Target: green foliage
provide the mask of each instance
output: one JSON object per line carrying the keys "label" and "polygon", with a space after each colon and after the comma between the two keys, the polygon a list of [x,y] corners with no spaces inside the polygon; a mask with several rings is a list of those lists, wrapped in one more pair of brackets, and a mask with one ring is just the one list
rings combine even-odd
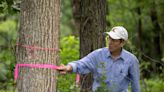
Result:
{"label": "green foliage", "polygon": [[75,36],[69,36],[67,37],[63,37],[60,41],[60,46],[61,50],[60,53],[61,63],[64,63],[65,64],[73,60],[78,60],[79,58],[79,39],[74,37]]}
{"label": "green foliage", "polygon": [[[61,57],[60,63],[65,64],[66,64],[71,61],[76,60],[80,59],[79,58],[79,39],[74,37],[75,36],[70,36],[66,37],[63,37],[60,41],[60,45],[61,49],[60,54],[60,59]],[[73,74],[68,74],[64,75],[59,75],[58,78],[58,90],[61,92],[78,92],[79,89],[76,87],[75,80],[75,76],[77,75]]]}
{"label": "green foliage", "polygon": [[71,1],[67,0],[61,0],[62,4],[61,2],[61,26],[60,24],[61,37],[68,36],[72,34],[73,34],[74,31],[76,31],[75,28],[74,21],[73,20],[72,7]]}
{"label": "green foliage", "polygon": [[144,62],[140,64],[140,70],[141,72],[148,69],[148,67],[150,64],[150,62]]}
{"label": "green foliage", "polygon": [[15,44],[16,36],[16,24],[15,20],[9,19],[3,22],[0,22],[0,39],[1,37],[0,42],[0,85],[1,85],[0,89],[5,89],[5,90],[13,88],[13,70],[15,63],[15,57],[13,51],[13,45]]}
{"label": "green foliage", "polygon": [[[18,4],[18,0],[0,0],[0,17],[1,15],[8,16],[13,15],[18,13],[19,11],[18,6],[19,8]],[[20,3],[20,2],[19,1],[19,3]]]}
{"label": "green foliage", "polygon": [[[107,71],[105,69],[106,63],[104,62],[102,62],[96,67],[102,69],[102,76],[100,78],[100,88],[99,86],[96,90],[96,92],[107,92],[108,91],[105,84],[104,82],[107,78],[106,73]],[[108,89],[113,89],[111,88],[113,87],[109,88]]]}
{"label": "green foliage", "polygon": [[158,79],[148,79],[150,80],[145,79],[142,81],[141,82],[141,92],[163,92],[164,90],[164,81],[161,80],[157,78]]}

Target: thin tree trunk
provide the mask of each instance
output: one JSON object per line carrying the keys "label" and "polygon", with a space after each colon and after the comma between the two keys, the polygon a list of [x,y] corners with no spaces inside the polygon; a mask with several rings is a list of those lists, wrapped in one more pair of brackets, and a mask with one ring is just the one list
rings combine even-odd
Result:
{"label": "thin tree trunk", "polygon": [[153,72],[156,73],[157,73],[157,70],[159,73],[158,69],[159,71],[159,67],[162,65],[160,64],[161,60],[162,56],[162,52],[160,44],[160,36],[161,30],[158,20],[157,11],[156,10],[155,1],[153,1],[152,6],[150,12],[150,16],[152,21],[153,27],[153,32],[154,36],[152,37],[153,41],[153,45],[151,46],[153,46],[151,56],[157,60],[160,61],[160,62],[159,63],[155,62],[154,61],[152,65],[153,67]]}
{"label": "thin tree trunk", "polygon": [[[79,11],[80,9],[80,58],[84,57],[85,56],[89,53],[96,49],[100,48],[105,46],[105,39],[103,35],[104,30],[105,32],[106,24],[106,0],[81,0],[79,5],[80,5]],[[91,92],[92,88],[92,80],[93,82],[92,75],[90,74],[86,75],[82,75],[81,78],[81,92]],[[78,19],[77,21],[79,21]]]}
{"label": "thin tree trunk", "polygon": [[[19,38],[17,41],[17,45],[16,54],[17,64],[52,64],[56,65],[59,61],[58,52],[57,50],[55,51],[51,49],[58,49],[59,47],[59,34],[60,6],[60,0],[22,0],[21,5],[20,26],[19,34]],[[20,67],[19,72],[19,77],[17,81],[17,88],[18,92],[57,92],[56,85],[56,80],[57,74],[55,70],[48,69],[38,68]],[[40,48],[41,49],[36,49],[36,48]]]}
{"label": "thin tree trunk", "polygon": [[137,13],[139,17],[138,18],[137,31],[138,29],[138,37],[137,41],[138,39],[137,44],[139,46],[137,46],[139,49],[139,51],[142,51],[142,41],[141,43],[142,39],[142,23],[140,15],[141,17],[141,9],[139,5],[137,8]]}
{"label": "thin tree trunk", "polygon": [[76,29],[79,30],[80,30],[80,20],[81,16],[80,18],[81,14],[81,10],[80,12],[81,7],[80,6],[81,0],[72,0],[72,4],[73,16],[75,24]]}

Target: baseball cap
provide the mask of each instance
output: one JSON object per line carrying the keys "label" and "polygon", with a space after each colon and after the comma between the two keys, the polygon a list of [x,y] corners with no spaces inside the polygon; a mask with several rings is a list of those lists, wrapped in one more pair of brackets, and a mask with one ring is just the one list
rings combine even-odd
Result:
{"label": "baseball cap", "polygon": [[122,39],[126,41],[128,38],[128,33],[126,29],[122,26],[116,26],[112,28],[110,32],[106,32],[106,34],[107,34],[113,39]]}

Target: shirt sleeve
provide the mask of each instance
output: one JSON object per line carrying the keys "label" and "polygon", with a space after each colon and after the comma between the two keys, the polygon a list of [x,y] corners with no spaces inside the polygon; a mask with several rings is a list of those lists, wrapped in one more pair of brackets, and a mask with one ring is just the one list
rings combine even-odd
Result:
{"label": "shirt sleeve", "polygon": [[96,67],[96,61],[97,53],[98,52],[94,51],[92,52],[83,58],[77,61],[74,61],[67,64],[70,65],[71,65],[73,69],[73,71],[71,72],[82,74],[86,74],[92,72],[94,72]]}
{"label": "shirt sleeve", "polygon": [[139,79],[140,81],[139,67],[139,63],[137,58],[135,58],[135,59],[131,66],[130,65],[130,69],[129,72],[130,70],[129,74],[130,72],[131,86],[131,92],[140,92],[140,86]]}

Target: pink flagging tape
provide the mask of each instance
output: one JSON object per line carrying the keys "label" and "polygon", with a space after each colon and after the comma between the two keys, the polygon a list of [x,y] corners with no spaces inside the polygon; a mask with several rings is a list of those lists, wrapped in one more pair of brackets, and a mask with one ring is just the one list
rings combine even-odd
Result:
{"label": "pink flagging tape", "polygon": [[59,66],[57,66],[49,64],[17,64],[14,71],[14,79],[16,80],[18,78],[19,74],[19,67],[25,67],[38,68],[47,68],[55,70],[59,68]]}
{"label": "pink flagging tape", "polygon": [[80,80],[80,74],[76,74],[76,84],[79,84]]}
{"label": "pink flagging tape", "polygon": [[[46,68],[55,70],[61,67],[50,64],[16,64],[16,66],[14,72],[14,80],[16,80],[18,78],[19,74],[19,67],[25,67],[38,68]],[[78,74],[76,74],[76,84],[78,84],[80,80],[80,75]]]}
{"label": "pink flagging tape", "polygon": [[52,51],[59,51],[59,49],[55,48],[45,48],[37,47],[26,45],[16,44],[16,46],[20,46],[26,48],[33,50],[39,50]]}

